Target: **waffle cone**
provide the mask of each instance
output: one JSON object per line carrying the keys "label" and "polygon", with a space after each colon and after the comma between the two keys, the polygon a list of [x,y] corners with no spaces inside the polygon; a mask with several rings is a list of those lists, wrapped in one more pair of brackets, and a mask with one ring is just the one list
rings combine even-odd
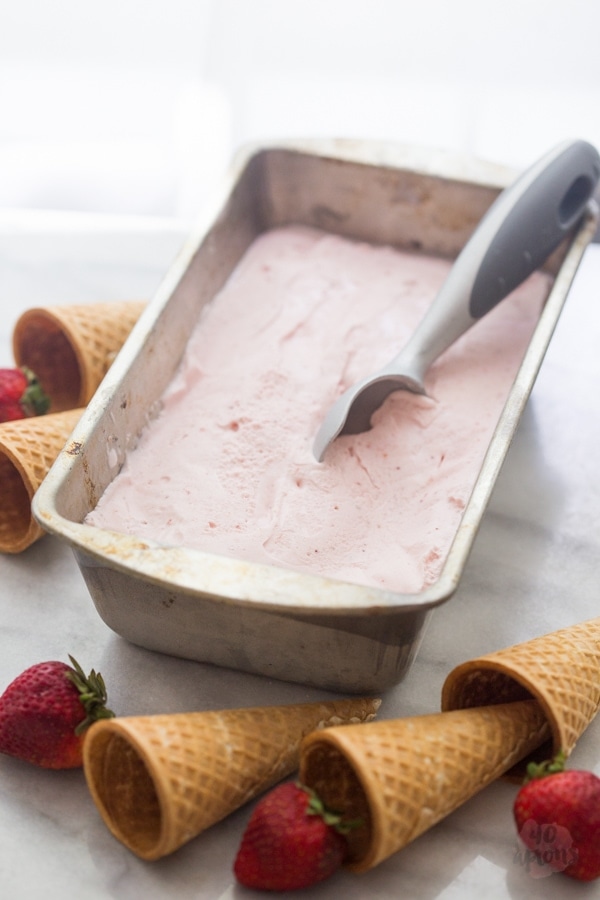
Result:
{"label": "waffle cone", "polygon": [[42,536],[43,531],[31,514],[31,499],[66,442],[83,410],[76,409],[64,412],[48,414],[0,424],[0,483],[2,487],[2,502],[0,506],[0,552],[11,553],[21,552]]}
{"label": "waffle cone", "polygon": [[301,739],[312,730],[341,723],[366,721],[375,715],[380,701],[359,698],[332,702],[110,719],[98,722],[89,730],[84,743],[84,770],[89,789],[104,821],[115,837],[143,859],[155,860],[174,851],[204,830],[297,769]]}
{"label": "waffle cone", "polygon": [[361,824],[349,831],[349,868],[357,872],[367,871],[405,846],[465,802],[547,738],[550,728],[538,702],[529,700],[518,702],[401,719],[377,721],[360,727],[343,726],[308,735],[301,745],[300,781],[315,790],[325,805],[350,820],[360,820]]}
{"label": "waffle cone", "polygon": [[[596,618],[481,657],[461,664],[448,675],[442,690],[442,710],[466,708],[533,698],[538,701],[546,716],[551,730],[550,740],[531,757],[540,761],[561,751],[567,756],[571,753],[578,739],[594,717],[600,706],[600,618]],[[522,764],[510,773],[515,778],[521,776],[528,760],[524,760]]]}
{"label": "waffle cone", "polygon": [[27,366],[36,374],[51,403],[51,411],[57,412],[87,405],[145,306],[141,300],[29,309],[18,319],[13,332],[13,352],[17,366]]}

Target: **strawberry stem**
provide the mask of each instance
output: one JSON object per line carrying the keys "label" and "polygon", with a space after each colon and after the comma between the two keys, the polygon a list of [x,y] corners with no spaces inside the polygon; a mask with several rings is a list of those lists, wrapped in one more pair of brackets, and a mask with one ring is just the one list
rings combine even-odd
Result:
{"label": "strawberry stem", "polygon": [[559,773],[565,770],[566,754],[561,750],[552,759],[544,761],[540,763],[531,762],[527,765],[525,783],[532,780],[543,778],[550,775]]}
{"label": "strawberry stem", "polygon": [[106,707],[107,697],[107,690],[103,679],[100,673],[96,673],[93,668],[87,677],[82,668],[72,655],[68,655],[73,668],[66,672],[66,676],[76,688],[79,693],[79,698],[87,715],[76,728],[75,733],[80,736],[91,724],[100,719],[112,718],[115,714]]}
{"label": "strawberry stem", "polygon": [[364,822],[360,819],[344,821],[342,815],[327,808],[315,792],[310,788],[304,785],[297,783],[299,788],[303,790],[308,796],[309,800],[306,812],[307,815],[317,815],[321,817],[326,824],[342,835],[346,835],[356,828],[360,827]]}
{"label": "strawberry stem", "polygon": [[27,386],[20,399],[19,402],[24,412],[27,417],[42,415],[48,412],[50,405],[50,400],[44,391],[35,373],[24,365],[21,370],[27,381]]}

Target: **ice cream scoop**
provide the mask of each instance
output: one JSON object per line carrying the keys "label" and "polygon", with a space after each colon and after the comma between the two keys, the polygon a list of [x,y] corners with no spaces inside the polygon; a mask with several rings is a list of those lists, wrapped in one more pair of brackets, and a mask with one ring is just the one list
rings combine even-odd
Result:
{"label": "ice cream scoop", "polygon": [[372,416],[390,393],[402,389],[425,394],[424,377],[431,363],[474,324],[506,297],[547,259],[584,214],[600,178],[600,157],[595,147],[583,140],[564,142],[543,156],[498,196],[455,261],[447,278],[428,311],[401,352],[379,371],[364,378],[346,390],[329,409],[317,434],[313,446],[314,456],[321,461],[331,443],[341,434],[356,434],[370,429]]}

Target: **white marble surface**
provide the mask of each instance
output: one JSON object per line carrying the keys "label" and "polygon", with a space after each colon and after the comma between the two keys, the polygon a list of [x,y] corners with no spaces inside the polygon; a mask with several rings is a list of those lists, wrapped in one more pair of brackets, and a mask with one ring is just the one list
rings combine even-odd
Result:
{"label": "white marble surface", "polygon": [[[404,682],[385,695],[385,717],[437,711],[443,678],[455,664],[472,657],[599,614],[600,528],[600,422],[598,392],[600,381],[600,245],[586,255],[500,478],[459,589],[451,601],[435,612],[416,661]],[[60,900],[67,895],[88,900],[159,900],[163,898],[233,900],[264,895],[235,887],[231,866],[250,808],[245,807],[168,858],[155,863],[142,862],[112,838],[98,816],[80,771],[61,773],[39,770],[4,756],[0,760],[0,883],[5,900]],[[130,645],[110,632],[96,614],[69,548],[47,536],[21,555],[0,557],[0,689],[32,662],[74,654],[84,666],[100,668],[108,684],[113,708],[122,715],[320,699],[326,693],[161,656]],[[20,312],[33,305],[151,296],[183,236],[176,223],[115,221],[5,213],[0,218],[0,366],[11,365],[10,334]],[[359,877],[346,872],[297,897],[445,898],[564,898],[597,896],[598,886],[577,884],[560,875],[535,880],[515,859],[516,842],[510,813],[516,787],[500,781],[482,792],[439,825],[369,874]],[[572,765],[600,771],[600,720],[589,727],[572,756]]]}

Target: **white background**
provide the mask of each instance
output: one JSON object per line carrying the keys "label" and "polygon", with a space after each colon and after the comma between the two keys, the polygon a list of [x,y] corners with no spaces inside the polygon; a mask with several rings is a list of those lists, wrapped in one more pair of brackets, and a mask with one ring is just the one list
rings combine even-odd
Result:
{"label": "white background", "polygon": [[189,219],[195,216],[211,183],[225,168],[237,146],[245,141],[294,136],[371,137],[462,151],[500,162],[524,166],[562,138],[582,137],[600,145],[600,4],[592,0],[504,0],[500,3],[477,0],[197,0],[9,0],[0,0],[0,208],[59,209]]}

